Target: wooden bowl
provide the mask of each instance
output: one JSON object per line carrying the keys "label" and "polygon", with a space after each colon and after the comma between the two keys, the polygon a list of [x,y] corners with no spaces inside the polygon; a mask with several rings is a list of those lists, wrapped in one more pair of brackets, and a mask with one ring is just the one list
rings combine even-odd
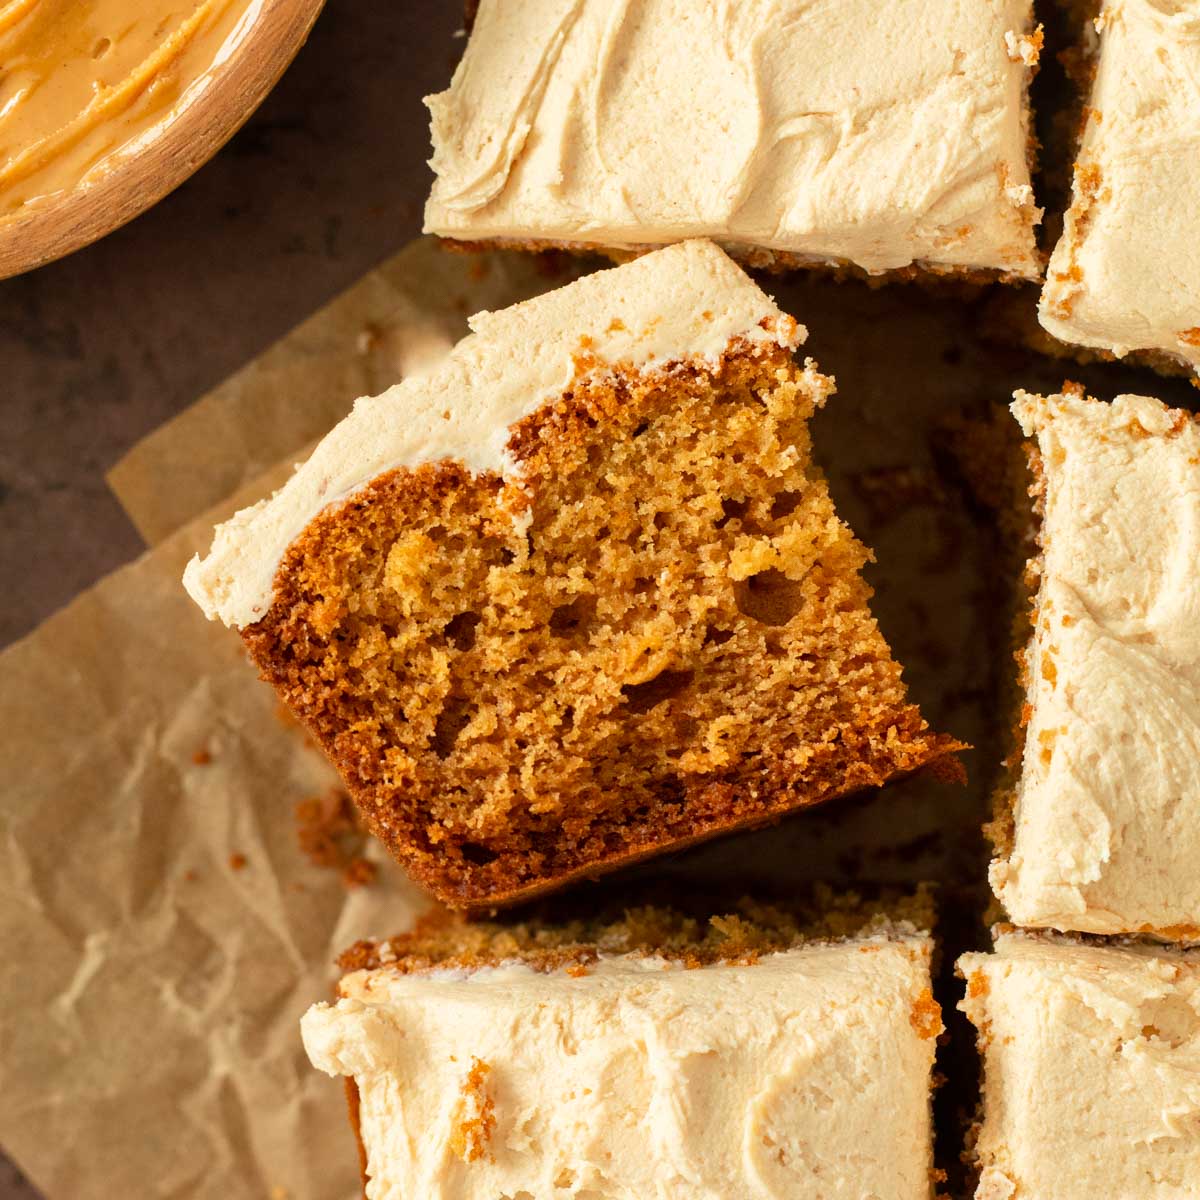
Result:
{"label": "wooden bowl", "polygon": [[261,0],[253,21],[229,56],[209,71],[207,85],[156,131],[138,153],[116,159],[91,182],[29,207],[29,212],[0,221],[0,280],[55,260],[100,238],[142,213],[194,173],[235,133],[267,95],[302,46],[325,0]]}

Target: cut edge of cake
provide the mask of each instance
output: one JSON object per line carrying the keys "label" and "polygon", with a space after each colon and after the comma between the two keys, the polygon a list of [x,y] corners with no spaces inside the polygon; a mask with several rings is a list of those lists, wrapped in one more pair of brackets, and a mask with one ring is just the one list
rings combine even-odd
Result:
{"label": "cut edge of cake", "polygon": [[[839,519],[808,451],[807,420],[833,383],[790,356],[804,335],[712,242],[681,243],[472,323],[476,330],[434,371],[357,405],[280,492],[219,528],[210,557],[190,563],[184,582],[210,615],[238,625],[254,660],[334,760],[371,828],[417,880],[455,908],[511,904],[577,879],[778,819],[791,812],[931,765],[954,778],[961,742],[929,732],[873,619],[859,568],[870,556]],[[558,752],[586,738],[629,737],[635,711],[659,748],[651,773],[605,750],[593,769]],[[490,747],[515,722],[522,753],[546,759],[530,783]],[[517,662],[538,666],[541,695],[506,696]],[[435,646],[405,633],[417,609],[437,625]],[[736,709],[715,710],[717,679],[745,692]],[[566,547],[564,560],[545,558],[545,579],[530,564],[555,537]],[[572,809],[554,789],[578,779],[582,798]],[[597,479],[580,494],[553,491],[591,471]],[[652,572],[604,591],[616,570]],[[597,531],[629,524],[608,549]],[[751,681],[742,669],[757,655],[764,675]],[[563,687],[580,696],[560,712]],[[396,713],[368,707],[377,693]],[[431,790],[453,770],[461,782]]]}

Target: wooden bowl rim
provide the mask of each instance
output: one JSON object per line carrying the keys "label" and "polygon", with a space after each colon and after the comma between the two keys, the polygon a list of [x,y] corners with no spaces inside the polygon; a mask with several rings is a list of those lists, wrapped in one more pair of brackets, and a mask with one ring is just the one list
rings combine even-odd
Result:
{"label": "wooden bowl rim", "polygon": [[[212,81],[173,117],[168,119],[139,152],[119,160],[93,183],[75,188],[50,201],[36,204],[26,213],[0,222],[0,279],[8,278],[45,264],[92,243],[144,212],[191,176],[231,138],[267,96],[302,47],[326,0],[262,0],[257,16],[234,53],[218,69]],[[237,104],[226,103],[232,94]]]}

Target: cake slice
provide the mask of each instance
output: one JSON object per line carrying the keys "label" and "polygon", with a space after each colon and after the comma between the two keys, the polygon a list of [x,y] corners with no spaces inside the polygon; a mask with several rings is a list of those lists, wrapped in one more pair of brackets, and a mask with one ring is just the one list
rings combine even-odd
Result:
{"label": "cake slice", "polygon": [[1049,266],[1039,314],[1043,327],[1062,341],[1120,357],[1139,351],[1159,366],[1200,370],[1200,103],[1200,11],[1194,3],[1108,0],[1097,22],[1100,33],[1099,56],[1075,170],[1073,201]]}
{"label": "cake slice", "polygon": [[695,236],[711,237],[756,265],[834,264],[876,274],[924,269],[1040,279],[1034,227],[1040,219],[1030,182],[1026,85],[1040,53],[1041,31],[1031,27],[1032,0],[896,0],[782,5],[761,0],[729,5],[673,0],[615,6],[605,0],[481,0],[461,63],[447,91],[430,98],[435,181],[425,212],[425,230],[458,241],[634,251]]}
{"label": "cake slice", "polygon": [[347,1079],[369,1200],[402,1195],[459,1200],[561,1196],[600,1200],[819,1195],[826,1200],[930,1200],[933,1194],[930,1107],[931,1071],[941,1018],[930,989],[930,942],[926,907],[913,901],[891,918],[826,895],[822,921],[809,928],[796,915],[750,903],[706,923],[663,909],[639,908],[612,922],[454,924],[375,944],[361,944],[347,956],[337,1003],[315,1005],[302,1020],[304,1043],[314,1066]]}
{"label": "cake slice", "polygon": [[967,954],[958,963],[967,981],[967,997],[960,1006],[978,1028],[985,1073],[981,1124],[974,1149],[979,1178],[976,1200],[1094,1200],[1098,1197],[1144,1200],[1192,1200],[1200,1195],[1200,951],[1070,940],[1061,936],[1009,932],[997,937],[994,954]]}
{"label": "cake slice", "polygon": [[371,827],[418,880],[452,906],[494,905],[889,779],[951,754],[959,744],[928,731],[867,608],[869,590],[858,573],[869,555],[836,516],[823,479],[811,464],[807,419],[832,391],[832,382],[791,357],[805,333],[710,242],[683,243],[472,323],[475,329],[437,369],[356,406],[279,493],[219,528],[210,554],[189,564],[185,584],[207,613],[239,628],[255,663],[328,752]]}
{"label": "cake slice", "polygon": [[997,894],[1017,924],[1108,934],[1154,932],[1169,938],[1200,932],[1200,583],[1200,421],[1148,397],[1122,395],[1109,405],[1073,392],[1047,398],[1019,392],[1012,409],[1030,438],[1041,522],[1041,559],[1030,564],[1037,587],[1031,642],[1024,654],[1024,748],[1016,786],[1002,801],[991,880]]}

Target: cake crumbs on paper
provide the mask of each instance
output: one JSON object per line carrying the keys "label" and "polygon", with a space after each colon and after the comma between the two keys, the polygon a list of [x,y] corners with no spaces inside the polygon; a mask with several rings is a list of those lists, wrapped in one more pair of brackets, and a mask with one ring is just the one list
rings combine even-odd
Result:
{"label": "cake crumbs on paper", "polygon": [[376,877],[378,867],[362,855],[367,838],[348,794],[336,787],[323,794],[300,801],[294,807],[300,850],[314,867],[338,871],[346,888],[356,888],[370,885]]}

